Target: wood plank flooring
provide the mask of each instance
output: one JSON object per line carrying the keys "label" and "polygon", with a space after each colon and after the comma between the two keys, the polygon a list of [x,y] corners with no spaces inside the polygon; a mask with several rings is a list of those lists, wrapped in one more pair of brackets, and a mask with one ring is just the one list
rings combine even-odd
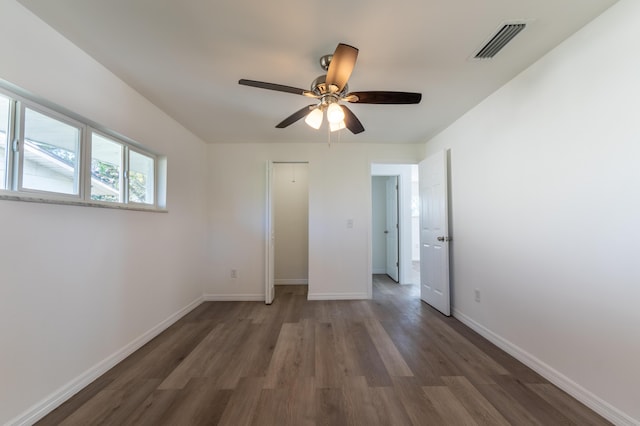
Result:
{"label": "wood plank flooring", "polygon": [[272,306],[257,302],[211,302],[203,304],[40,421],[41,425],[368,425],[608,425],[605,420],[481,337],[455,319],[443,316],[419,300],[417,287],[397,285],[383,275],[374,277],[374,299],[366,301],[306,301],[306,286],[279,286]]}

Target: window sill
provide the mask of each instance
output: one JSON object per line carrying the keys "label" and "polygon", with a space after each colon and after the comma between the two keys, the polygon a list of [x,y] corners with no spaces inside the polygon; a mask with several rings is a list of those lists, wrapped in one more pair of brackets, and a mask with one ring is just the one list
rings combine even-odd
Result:
{"label": "window sill", "polygon": [[142,205],[132,205],[116,203],[97,202],[76,200],[60,199],[39,197],[30,195],[2,194],[0,192],[0,200],[28,202],[48,204],[69,205],[73,206],[101,208],[114,209],[149,212],[156,213],[168,213],[168,210],[163,208],[158,208],[151,206],[147,207]]}

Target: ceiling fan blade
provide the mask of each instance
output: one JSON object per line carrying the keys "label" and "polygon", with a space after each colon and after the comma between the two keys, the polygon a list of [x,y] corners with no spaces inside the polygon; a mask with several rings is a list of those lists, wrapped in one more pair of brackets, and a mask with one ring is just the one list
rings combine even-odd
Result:
{"label": "ceiling fan blade", "polygon": [[260,88],[277,91],[289,93],[296,94],[317,98],[317,95],[310,91],[294,87],[283,85],[252,80],[244,79],[240,79],[238,83],[241,85],[243,85]]}
{"label": "ceiling fan blade", "polygon": [[340,105],[343,110],[345,115],[344,120],[345,125],[353,134],[357,134],[362,132],[365,130],[362,124],[351,110],[347,107],[343,105]]}
{"label": "ceiling fan blade", "polygon": [[336,93],[341,92],[347,83],[356,63],[358,53],[358,49],[349,45],[339,43],[332,57],[327,73],[326,82],[327,87],[333,85],[337,87]]}
{"label": "ceiling fan blade", "polygon": [[285,128],[299,120],[309,114],[313,110],[317,108],[317,104],[313,104],[305,107],[299,110],[285,119],[276,126],[276,128]]}
{"label": "ceiling fan blade", "polygon": [[415,104],[420,103],[422,97],[421,93],[386,91],[366,91],[362,92],[352,92],[347,94],[343,99],[344,100],[353,103],[382,104]]}

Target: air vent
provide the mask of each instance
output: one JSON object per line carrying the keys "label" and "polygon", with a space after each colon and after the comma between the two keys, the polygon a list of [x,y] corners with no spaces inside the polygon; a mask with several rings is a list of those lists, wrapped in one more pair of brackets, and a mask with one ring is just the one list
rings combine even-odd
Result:
{"label": "air vent", "polygon": [[526,27],[526,23],[515,23],[511,24],[504,24],[497,32],[478,52],[474,57],[476,59],[488,59],[492,58],[508,43],[520,32]]}

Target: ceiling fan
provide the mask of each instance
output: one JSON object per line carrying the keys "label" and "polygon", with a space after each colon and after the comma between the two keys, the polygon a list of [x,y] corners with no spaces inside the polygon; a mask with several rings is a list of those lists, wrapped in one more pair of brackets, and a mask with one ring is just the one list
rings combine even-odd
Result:
{"label": "ceiling fan", "polygon": [[347,128],[355,135],[364,131],[364,127],[352,111],[340,102],[375,104],[418,104],[421,100],[421,93],[386,91],[371,91],[349,92],[347,82],[354,68],[358,53],[358,49],[349,45],[339,43],[333,54],[325,55],[320,58],[320,63],[326,74],[318,77],[311,83],[311,90],[306,90],[289,86],[252,80],[240,79],[238,84],[300,95],[315,99],[319,102],[304,107],[279,123],[275,128],[285,128],[305,117],[306,124],[318,130],[322,124],[325,110],[331,131]]}

